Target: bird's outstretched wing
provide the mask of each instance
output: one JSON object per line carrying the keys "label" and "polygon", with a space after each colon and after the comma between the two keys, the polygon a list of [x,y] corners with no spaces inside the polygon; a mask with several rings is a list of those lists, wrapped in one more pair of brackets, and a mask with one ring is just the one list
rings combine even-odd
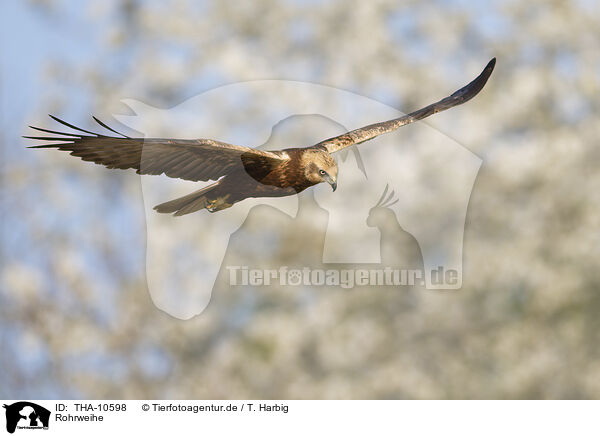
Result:
{"label": "bird's outstretched wing", "polygon": [[382,134],[390,132],[400,127],[422,119],[434,114],[464,103],[471,99],[481,91],[493,71],[496,61],[494,57],[487,65],[479,76],[467,85],[446,98],[404,116],[394,119],[369,125],[323,141],[313,146],[313,148],[324,148],[331,153],[338,151],[344,148],[370,140]]}
{"label": "bird's outstretched wing", "polygon": [[187,140],[183,139],[131,138],[112,129],[95,117],[94,120],[103,127],[122,137],[107,136],[82,129],[50,115],[56,121],[78,132],[70,133],[56,131],[30,126],[33,129],[51,134],[51,136],[24,136],[24,138],[54,142],[47,144],[33,146],[29,148],[55,148],[65,151],[86,161],[90,161],[112,168],[124,169],[133,168],[140,174],[158,175],[163,173],[170,177],[193,181],[201,181],[216,180],[234,170],[244,168],[259,168],[265,170],[276,165],[286,158],[283,153],[264,151],[208,139],[199,139]]}

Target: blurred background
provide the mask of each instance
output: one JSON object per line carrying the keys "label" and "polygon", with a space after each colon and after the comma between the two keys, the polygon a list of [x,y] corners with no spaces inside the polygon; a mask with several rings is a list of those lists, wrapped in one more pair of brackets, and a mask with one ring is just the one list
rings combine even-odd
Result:
{"label": "blurred background", "polygon": [[[600,15],[593,0],[553,1],[381,1],[259,0],[250,2],[10,0],[1,3],[1,149],[0,398],[258,398],[363,398],[600,398],[600,182],[599,165]],[[91,127],[91,113],[118,127],[109,115],[129,112],[119,100],[131,97],[165,109],[220,85],[258,79],[280,79],[312,82],[352,91],[406,112],[446,95],[473,78],[493,55],[499,62],[485,90],[471,103],[428,119],[426,123],[461,143],[484,160],[469,203],[464,240],[463,289],[449,292],[387,288],[323,289],[227,287],[217,280],[208,309],[189,321],[175,319],[154,307],[145,280],[145,221],[139,177],[132,172],[109,171],[60,153],[26,150],[27,124],[50,127],[49,112],[85,128]],[[275,259],[285,263],[311,231],[289,226],[276,238]],[[235,255],[243,261],[260,256],[260,246],[238,243]],[[258,219],[248,230],[265,231]]]}

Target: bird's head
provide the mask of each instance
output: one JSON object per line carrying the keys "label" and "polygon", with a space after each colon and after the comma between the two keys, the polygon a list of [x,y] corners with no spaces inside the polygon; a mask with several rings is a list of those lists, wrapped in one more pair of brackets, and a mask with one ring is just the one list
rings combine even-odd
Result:
{"label": "bird's head", "polygon": [[326,182],[331,185],[333,191],[335,191],[337,187],[337,178],[338,168],[336,163],[332,156],[327,151],[318,149],[312,149],[305,152],[302,157],[302,166],[305,172],[305,177],[314,184]]}

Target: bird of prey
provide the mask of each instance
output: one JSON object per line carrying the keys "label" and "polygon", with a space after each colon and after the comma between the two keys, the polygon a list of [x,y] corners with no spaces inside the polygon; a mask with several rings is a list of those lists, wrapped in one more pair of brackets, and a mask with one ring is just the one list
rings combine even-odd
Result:
{"label": "bird of prey", "polygon": [[187,195],[155,206],[155,210],[161,213],[172,213],[177,216],[191,213],[203,209],[214,212],[228,208],[238,202],[251,197],[280,197],[296,194],[314,185],[324,182],[330,184],[334,192],[337,186],[337,166],[332,154],[347,147],[367,141],[406,125],[466,102],[479,93],[486,83],[495,66],[495,58],[489,62],[480,75],[467,85],[445,98],[402,117],[369,125],[320,142],[306,148],[290,148],[274,151],[266,151],[226,143],[210,139],[188,139],[132,138],[116,131],[94,117],[96,123],[120,136],[107,136],[82,129],[50,115],[56,121],[78,132],[66,133],[29,126],[33,129],[51,134],[52,136],[24,136],[29,139],[53,142],[30,148],[56,148],[87,161],[91,161],[109,168],[127,169],[132,168],[139,174],[159,175],[163,173],[169,177],[193,181],[216,181],[211,184]]}

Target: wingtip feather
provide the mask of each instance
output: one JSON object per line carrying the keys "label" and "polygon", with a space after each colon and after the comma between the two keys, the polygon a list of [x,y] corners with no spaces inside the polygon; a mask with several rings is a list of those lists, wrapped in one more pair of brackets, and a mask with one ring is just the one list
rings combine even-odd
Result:
{"label": "wingtip feather", "polygon": [[117,134],[127,139],[130,139],[130,137],[121,133],[110,127],[96,117],[94,116],[91,117],[101,126],[112,132]]}
{"label": "wingtip feather", "polygon": [[101,136],[103,135],[98,135],[97,133],[86,130],[75,126],[65,121],[60,119],[54,115],[48,114],[53,120],[73,129],[76,130],[94,135],[95,136]]}

